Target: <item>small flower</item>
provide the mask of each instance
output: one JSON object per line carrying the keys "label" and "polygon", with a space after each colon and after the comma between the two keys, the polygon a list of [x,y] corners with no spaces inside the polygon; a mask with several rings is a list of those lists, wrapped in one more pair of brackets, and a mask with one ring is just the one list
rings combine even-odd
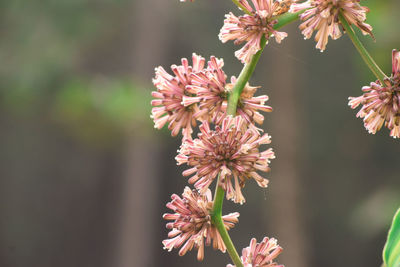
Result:
{"label": "small flower", "polygon": [[[196,97],[184,97],[183,102],[191,103],[192,99],[196,102],[200,97],[199,108],[202,111],[198,114],[204,117],[208,116],[210,121],[219,124],[227,115],[227,102],[229,94],[236,83],[236,79],[233,75],[231,78],[231,83],[226,83],[227,76],[222,69],[223,65],[223,60],[212,56],[207,67],[204,71],[192,74],[192,85],[189,85],[190,90],[198,92],[197,93]],[[244,88],[237,105],[237,115],[242,116],[250,125],[254,122],[258,124],[263,124],[264,116],[258,111],[271,112],[272,108],[264,104],[268,99],[268,95],[263,95],[254,97],[254,94],[259,87],[253,87],[247,84]]]}
{"label": "small flower", "polygon": [[155,69],[156,75],[153,82],[157,89],[157,91],[153,91],[151,95],[157,99],[151,101],[152,106],[156,106],[152,110],[152,117],[155,123],[155,128],[161,129],[168,121],[169,124],[168,128],[171,130],[171,135],[176,136],[182,128],[183,139],[191,138],[192,131],[192,126],[196,126],[196,118],[200,116],[198,107],[196,101],[184,104],[182,99],[187,96],[195,96],[197,93],[186,86],[191,85],[191,74],[199,72],[203,70],[205,62],[204,58],[193,53],[192,60],[193,66],[189,66],[188,60],[185,58],[182,59],[182,65],[178,66],[172,64],[171,68],[175,76],[168,74],[161,66]]}
{"label": "small flower", "polygon": [[268,184],[268,180],[264,178],[257,173],[258,170],[266,172],[270,170],[269,166],[270,160],[276,158],[271,148],[261,152],[259,150],[259,145],[271,143],[269,134],[262,135],[253,127],[249,127],[246,121],[240,116],[234,117],[228,116],[222,121],[221,126],[217,125],[214,131],[210,130],[209,123],[206,121],[199,127],[201,132],[196,140],[186,140],[182,145],[176,158],[178,165],[185,163],[193,167],[182,172],[184,176],[194,175],[188,180],[202,193],[206,192],[209,186],[220,173],[220,182],[226,192],[226,198],[242,204],[246,201],[241,192],[241,188],[245,186],[246,180],[254,178],[260,187],[266,188]]}
{"label": "small flower", "polygon": [[254,6],[254,10],[247,0],[241,0],[240,2],[246,9],[252,13],[252,15],[247,15],[247,14],[237,17],[232,13],[227,14],[225,17],[224,24],[220,31],[219,39],[224,43],[230,40],[235,40],[234,43],[237,44],[246,43],[241,49],[235,52],[235,56],[243,63],[247,63],[250,62],[252,56],[261,49],[260,43],[263,36],[268,40],[270,36],[274,36],[277,43],[280,43],[287,35],[287,33],[277,31],[272,27],[278,22],[274,17],[279,13],[282,8],[279,1],[271,0],[252,0]]}
{"label": "small flower", "polygon": [[[204,238],[206,239],[205,244],[210,245],[213,239],[213,248],[225,252],[226,248],[220,235],[216,228],[211,222],[211,217],[210,213],[213,205],[210,189],[203,196],[194,190],[192,191],[189,187],[185,187],[182,198],[175,194],[171,196],[172,201],[167,204],[168,208],[175,212],[174,214],[164,214],[163,218],[174,222],[167,223],[167,228],[172,230],[168,234],[169,239],[163,240],[164,249],[168,249],[170,251],[174,248],[181,247],[179,254],[181,256],[185,255],[187,251],[191,250],[194,247],[198,249],[197,258],[200,262],[204,258]],[[234,227],[234,224],[238,222],[239,213],[235,212],[222,217],[225,227],[228,230]]]}
{"label": "small flower", "polygon": [[360,0],[309,0],[305,2],[296,4],[297,3],[292,4],[289,12],[295,13],[299,11],[307,9],[305,12],[300,15],[300,19],[304,21],[299,27],[306,39],[310,39],[314,31],[318,31],[314,38],[317,42],[316,48],[324,51],[328,42],[329,35],[334,40],[340,38],[342,34],[339,27],[340,23],[338,16],[340,11],[350,25],[354,25],[360,29],[364,35],[368,34],[373,37],[372,31],[372,27],[368,24],[364,22],[366,19],[366,14],[370,10],[366,7],[364,7],[359,4]]}
{"label": "small flower", "polygon": [[361,89],[366,93],[358,97],[349,97],[349,105],[353,110],[361,104],[362,106],[360,110],[357,114],[357,117],[363,118],[365,127],[369,133],[375,134],[384,124],[390,131],[390,135],[394,138],[400,138],[400,51],[396,50],[392,50],[392,77],[385,79],[383,86],[379,80],[370,83],[370,86],[365,86]]}
{"label": "small flower", "polygon": [[[277,244],[277,240],[273,238],[269,239],[268,237],[264,237],[263,241],[260,243],[255,243],[257,242],[255,238],[252,239],[249,246],[243,249],[241,259],[244,267],[284,267],[283,265],[279,265],[275,262],[273,260],[282,252],[282,248]],[[235,265],[228,264],[227,267],[235,267]]]}

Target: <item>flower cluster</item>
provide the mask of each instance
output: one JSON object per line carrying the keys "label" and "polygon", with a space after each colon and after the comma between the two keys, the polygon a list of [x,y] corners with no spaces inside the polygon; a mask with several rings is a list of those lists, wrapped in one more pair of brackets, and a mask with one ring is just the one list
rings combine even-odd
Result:
{"label": "flower cluster", "polygon": [[243,63],[249,63],[251,58],[257,51],[261,50],[261,40],[264,36],[268,40],[270,36],[274,36],[277,43],[280,43],[288,34],[284,32],[279,32],[274,29],[274,25],[278,22],[274,17],[280,12],[281,8],[280,1],[270,0],[252,0],[254,7],[253,9],[247,0],[241,0],[240,3],[253,15],[248,15],[246,14],[238,17],[231,13],[227,14],[219,35],[220,40],[224,43],[230,40],[235,40],[234,43],[237,44],[246,43],[241,49],[235,52],[235,56]]}
{"label": "flower cluster", "polygon": [[349,106],[354,109],[360,105],[363,106],[357,114],[357,117],[363,118],[365,127],[369,133],[375,134],[384,124],[390,131],[390,136],[396,138],[400,138],[400,51],[396,50],[393,50],[392,55],[392,76],[384,80],[384,85],[378,80],[369,84],[369,86],[365,86],[361,89],[366,93],[358,97],[349,97]]}
{"label": "flower cluster", "polygon": [[[189,66],[187,59],[183,57],[181,66],[172,65],[171,68],[175,76],[170,75],[161,67],[156,68],[156,75],[153,81],[158,90],[151,93],[156,99],[152,101],[152,105],[155,106],[152,110],[152,117],[155,123],[155,128],[161,129],[168,121],[172,136],[176,136],[181,129],[184,139],[190,139],[193,131],[192,127],[196,126],[196,121],[211,121],[219,125],[227,115],[227,103],[229,94],[236,83],[236,78],[233,76],[230,84],[226,82],[227,77],[222,68],[224,64],[223,60],[211,56],[205,68],[205,61],[203,57],[193,54],[193,66]],[[256,123],[261,124],[265,118],[259,111],[271,112],[272,108],[264,104],[268,100],[268,96],[264,95],[255,97],[254,94],[259,87],[253,87],[248,85],[244,88],[238,103],[237,114],[241,116],[249,123]]]}
{"label": "flower cluster", "polygon": [[[254,237],[251,241],[249,246],[243,249],[241,259],[244,267],[284,267],[283,265],[279,265],[273,260],[282,252],[282,248],[277,244],[277,240],[273,238],[269,239],[268,237],[264,237],[261,243],[257,243],[257,241]],[[227,267],[235,267],[235,265],[228,264]]]}
{"label": "flower cluster", "polygon": [[[223,61],[219,60],[212,56],[209,61],[207,70],[193,75],[193,84],[190,89],[197,92],[197,99],[200,99],[199,107],[203,112],[204,114],[208,113],[209,121],[219,124],[227,115],[227,105],[228,97],[236,83],[236,77],[232,76],[231,79],[231,83],[226,83],[226,76],[222,69]],[[237,108],[237,115],[241,116],[249,123],[255,122],[261,125],[265,117],[258,111],[271,112],[272,108],[264,104],[268,100],[268,96],[262,95],[254,98],[254,94],[259,87],[253,87],[247,84],[243,89]]]}
{"label": "flower cluster", "polygon": [[268,184],[268,180],[259,175],[256,171],[262,171],[266,172],[270,170],[269,165],[271,159],[276,158],[271,148],[261,152],[259,150],[259,146],[263,144],[268,144],[271,142],[268,134],[261,135],[256,129],[249,127],[246,121],[238,115],[236,118],[229,116],[222,121],[221,126],[216,126],[214,131],[210,129],[209,123],[205,121],[200,127],[200,132],[197,139],[193,140],[185,140],[180,149],[179,154],[176,158],[178,164],[187,164],[192,167],[183,172],[184,176],[194,175],[189,178],[189,183],[195,183],[195,187],[203,194],[219,173],[221,184],[226,192],[227,199],[231,199],[236,203],[244,203],[245,199],[241,192],[241,188],[245,186],[245,182],[249,179],[253,178],[261,187],[265,188]]}
{"label": "flower cluster", "polygon": [[[183,255],[194,248],[198,249],[197,260],[204,259],[204,246],[213,244],[213,248],[224,252],[232,247],[229,236],[226,231],[232,228],[238,221],[239,213],[235,212],[221,217],[222,202],[225,192],[227,199],[242,204],[246,201],[241,190],[248,180],[254,179],[260,187],[267,188],[269,181],[258,173],[270,171],[270,160],[276,158],[272,148],[262,150],[260,146],[271,144],[271,137],[256,126],[263,123],[264,117],[260,112],[269,112],[273,109],[265,104],[268,99],[267,95],[255,96],[258,86],[249,86],[248,82],[259,57],[252,57],[261,50],[270,37],[274,37],[278,44],[287,37],[287,33],[278,31],[279,27],[295,19],[298,15],[288,14],[300,12],[301,30],[306,39],[310,38],[315,30],[316,47],[322,51],[326,48],[328,38],[337,39],[342,35],[341,26],[352,30],[351,25],[358,27],[363,33],[372,35],[372,27],[365,23],[368,8],[359,5],[360,0],[307,0],[301,3],[295,0],[233,0],[246,14],[237,16],[232,13],[227,14],[219,34],[219,39],[224,43],[232,40],[236,44],[244,44],[242,48],[235,52],[235,56],[246,65],[238,78],[233,76],[227,81],[228,77],[223,70],[224,61],[213,56],[207,61],[202,57],[193,53],[191,66],[185,57],[180,65],[171,65],[172,75],[161,67],[157,67],[153,82],[157,90],[152,92],[153,102],[152,116],[156,128],[160,129],[167,124],[172,136],[182,133],[183,137],[181,146],[176,157],[178,165],[186,164],[190,167],[183,172],[183,176],[189,176],[188,182],[194,185],[195,191],[186,186],[181,197],[173,193],[167,207],[173,211],[162,216],[167,222],[168,238],[162,242],[165,249],[180,248],[179,255]],[[391,131],[391,136],[400,138],[400,51],[393,51],[393,67],[392,76],[383,82],[377,81],[363,88],[364,95],[350,98],[349,105],[353,108],[363,105],[357,116],[363,118],[365,127],[373,134],[385,124]],[[283,267],[273,261],[282,251],[276,240],[265,237],[259,244],[254,237],[248,247],[243,249],[241,260],[244,267]],[[215,203],[213,202],[209,188],[214,180],[218,180]],[[193,129],[200,122],[198,138],[192,139]],[[240,264],[240,259],[235,259],[235,264]]]}
{"label": "flower cluster", "polygon": [[[257,88],[246,84],[242,90],[237,104],[236,117],[228,116],[228,97],[235,88],[237,80],[235,76],[227,83],[227,76],[222,69],[224,64],[223,60],[212,56],[206,65],[205,59],[199,55],[193,54],[192,59],[192,67],[184,57],[180,66],[172,65],[171,68],[174,75],[170,75],[161,67],[156,68],[156,75],[153,82],[158,90],[151,93],[156,98],[152,102],[153,107],[152,114],[156,128],[161,128],[167,123],[173,137],[181,131],[183,135],[182,145],[176,158],[179,164],[187,163],[191,168],[185,171],[184,176],[193,175],[188,182],[195,185],[197,191],[193,191],[187,186],[182,196],[172,195],[172,201],[166,206],[175,212],[164,214],[164,219],[171,221],[167,224],[167,228],[171,230],[163,244],[165,249],[180,248],[179,255],[183,255],[194,247],[198,249],[197,259],[201,261],[204,257],[204,246],[213,243],[214,248],[225,252],[226,248],[221,236],[212,220],[213,203],[209,186],[218,175],[220,175],[220,183],[226,192],[226,197],[237,203],[244,203],[245,199],[242,194],[241,189],[249,179],[254,179],[262,187],[267,187],[268,180],[259,175],[256,171],[269,171],[269,163],[275,156],[271,148],[264,151],[259,151],[259,146],[271,143],[269,134],[261,134],[260,130],[254,124],[261,124],[265,118],[259,111],[269,112],[273,109],[265,104],[269,97],[265,95],[254,97]],[[232,213],[222,217],[223,224],[228,231],[238,220],[239,213]],[[192,133],[197,121],[201,121],[199,137],[193,140]],[[210,130],[210,123],[215,124],[215,130]]]}
{"label": "flower cluster", "polygon": [[[211,217],[210,213],[212,209],[213,204],[210,191],[208,191],[204,194],[200,194],[196,191],[192,191],[189,187],[185,187],[182,198],[174,194],[171,197],[172,201],[167,203],[167,207],[173,211],[173,214],[167,213],[162,217],[167,220],[174,221],[167,224],[167,228],[171,230],[168,235],[169,239],[163,241],[164,248],[170,251],[174,248],[181,247],[179,254],[181,257],[194,247],[198,249],[197,260],[203,260],[204,256],[204,237],[205,239],[205,244],[210,245],[213,240],[213,248],[218,249],[223,252],[227,251],[225,245],[219,233],[216,228],[211,222]],[[235,212],[222,217],[226,229],[228,230],[234,227],[234,224],[238,222],[239,213]]]}
{"label": "flower cluster", "polygon": [[178,66],[174,65],[171,66],[174,76],[167,73],[162,66],[155,69],[156,73],[153,83],[156,87],[157,91],[152,92],[152,97],[158,98],[151,102],[152,106],[157,106],[152,109],[152,117],[155,123],[155,128],[161,129],[167,122],[170,123],[168,127],[171,131],[172,136],[176,136],[182,128],[183,138],[190,138],[193,131],[191,126],[196,126],[196,119],[199,115],[199,110],[197,104],[184,105],[183,100],[184,96],[191,96],[196,94],[196,92],[191,91],[189,85],[191,85],[191,74],[204,70],[205,59],[203,57],[193,54],[192,59],[193,66],[189,66],[187,58],[182,58],[182,65]]}
{"label": "flower cluster", "polygon": [[330,37],[334,40],[338,39],[342,34],[339,27],[340,23],[339,18],[339,13],[341,13],[348,23],[357,27],[361,30],[363,34],[370,34],[372,37],[372,28],[369,24],[365,23],[366,18],[366,14],[370,10],[366,7],[364,7],[359,4],[360,0],[309,0],[302,3],[293,3],[288,11],[294,13],[305,10],[305,12],[300,15],[300,19],[304,21],[299,28],[301,29],[305,39],[310,39],[314,31],[317,31],[315,38],[317,43],[316,47],[322,51],[324,51],[328,42],[328,38]]}

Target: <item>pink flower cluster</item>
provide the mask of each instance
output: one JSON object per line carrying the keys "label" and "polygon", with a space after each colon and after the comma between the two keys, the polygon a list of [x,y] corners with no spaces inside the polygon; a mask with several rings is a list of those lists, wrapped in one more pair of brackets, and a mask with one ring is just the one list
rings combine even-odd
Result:
{"label": "pink flower cluster", "polygon": [[219,34],[220,40],[224,43],[228,41],[233,40],[235,44],[246,43],[241,49],[235,52],[235,56],[244,64],[249,63],[253,55],[262,49],[261,42],[264,37],[267,42],[270,37],[275,37],[276,42],[280,43],[283,39],[287,37],[287,33],[278,31],[275,27],[278,17],[287,12],[296,13],[301,11],[300,19],[304,21],[299,27],[301,29],[305,39],[310,39],[314,31],[316,31],[315,39],[317,43],[316,47],[324,52],[330,36],[334,41],[342,36],[342,32],[340,28],[339,13],[343,16],[350,25],[354,25],[361,30],[364,35],[368,34],[373,37],[372,28],[369,24],[365,23],[366,19],[366,15],[369,11],[368,8],[360,5],[360,0],[307,0],[300,3],[296,0],[251,0],[251,5],[249,0],[239,0],[240,5],[249,13],[237,16],[231,12],[227,14]]}
{"label": "pink flower cluster", "polygon": [[[284,267],[283,265],[279,265],[273,260],[282,252],[282,248],[277,244],[277,240],[273,238],[264,237],[264,239],[259,244],[255,238],[252,239],[249,246],[243,249],[241,259],[244,267]],[[227,267],[235,267],[235,265],[228,264]]]}
{"label": "pink flower cluster", "polygon": [[371,82],[369,86],[365,86],[361,89],[365,93],[358,97],[349,97],[349,106],[354,109],[361,105],[361,110],[357,113],[357,117],[363,118],[365,127],[369,133],[375,134],[384,124],[390,131],[390,135],[394,138],[400,138],[400,51],[396,50],[393,50],[392,55],[392,76],[386,79],[385,80],[383,85],[378,79],[376,82]]}
{"label": "pink flower cluster", "polygon": [[[212,223],[210,214],[213,204],[210,190],[204,194],[200,194],[196,191],[192,191],[189,187],[185,187],[182,198],[175,194],[171,196],[172,201],[167,203],[167,207],[175,213],[169,214],[171,213],[164,214],[163,218],[167,220],[174,221],[167,224],[167,228],[171,230],[168,235],[169,239],[163,241],[164,248],[170,251],[174,248],[181,247],[179,254],[181,256],[185,255],[187,251],[192,250],[193,246],[198,249],[197,260],[203,260],[204,256],[204,238],[206,245],[210,245],[213,240],[213,248],[218,249],[225,253],[226,247],[219,233],[216,228]],[[222,217],[225,227],[228,230],[234,227],[234,224],[238,222],[239,213],[235,212]]]}
{"label": "pink flower cluster", "polygon": [[[161,128],[167,123],[172,135],[176,136],[181,131],[183,136],[182,145],[176,158],[179,164],[187,163],[191,168],[183,172],[184,176],[192,175],[188,181],[199,191],[193,191],[187,186],[182,196],[172,195],[172,201],[166,206],[175,212],[164,214],[164,219],[171,221],[166,225],[169,230],[168,239],[163,241],[164,249],[180,248],[179,255],[183,255],[193,248],[198,249],[197,259],[202,260],[204,256],[204,246],[213,243],[213,247],[224,252],[227,249],[211,219],[213,203],[208,187],[220,173],[220,184],[226,192],[226,197],[237,203],[244,203],[245,199],[241,191],[247,180],[253,179],[262,187],[267,187],[268,180],[259,175],[258,171],[269,171],[269,163],[275,156],[271,148],[260,152],[260,145],[270,144],[270,135],[261,133],[254,123],[261,124],[265,118],[259,111],[269,112],[273,109],[265,104],[269,97],[265,95],[255,97],[254,94],[259,87],[245,85],[240,96],[237,107],[237,117],[227,116],[228,97],[236,85],[236,78],[232,76],[229,84],[226,80],[227,76],[222,69],[224,64],[223,60],[212,56],[206,65],[205,59],[193,53],[191,66],[186,58],[182,58],[182,65],[171,65],[173,75],[169,74],[161,67],[156,68],[156,74],[153,82],[158,91],[151,92],[154,98],[152,113],[156,128]],[[227,231],[237,222],[238,213],[232,213],[222,217]],[[197,121],[201,121],[199,137],[193,140],[192,133]],[[215,130],[210,130],[210,123],[215,124]]]}
{"label": "pink flower cluster", "polygon": [[[192,66],[187,59],[183,58],[180,65],[171,65],[172,75],[162,67],[156,68],[153,82],[157,90],[152,93],[152,116],[156,128],[161,129],[167,124],[172,136],[176,136],[181,132],[183,137],[181,146],[176,157],[178,165],[186,164],[190,167],[183,172],[183,176],[189,176],[188,183],[193,184],[196,190],[186,187],[181,197],[173,193],[167,206],[174,213],[166,213],[163,217],[167,220],[168,238],[162,242],[166,250],[179,249],[179,255],[183,255],[194,248],[198,249],[197,260],[204,259],[204,246],[212,244],[215,249],[225,252],[226,231],[232,228],[238,221],[239,213],[232,213],[222,217],[222,223],[215,216],[216,212],[209,188],[214,180],[218,180],[217,188],[225,191],[227,199],[242,204],[246,201],[242,191],[248,180],[255,180],[260,187],[267,188],[269,181],[258,172],[269,172],[271,160],[276,158],[272,148],[261,149],[261,145],[270,145],[271,137],[257,128],[255,124],[263,124],[264,117],[260,112],[269,112],[273,109],[265,104],[268,99],[266,95],[254,96],[259,87],[250,86],[243,78],[239,76],[240,83],[233,75],[228,82],[228,77],[223,70],[224,60],[211,56],[208,62],[201,56],[192,54]],[[344,23],[343,17],[350,25],[358,27],[363,33],[372,35],[372,27],[365,23],[368,8],[361,6],[358,0],[308,0],[298,4],[296,0],[236,0],[236,4],[247,14],[237,16],[232,13],[227,14],[219,34],[220,40],[224,43],[232,40],[236,44],[244,44],[242,48],[235,52],[235,56],[244,64],[250,63],[250,70],[256,62],[253,57],[272,36],[279,44],[288,34],[278,31],[277,22],[285,12],[302,12],[300,18],[304,22],[299,26],[306,39],[310,38],[315,30],[316,47],[322,51],[326,48],[329,37],[336,39],[342,35],[340,20]],[[363,105],[357,116],[364,119],[364,124],[370,133],[375,133],[384,125],[389,128],[393,137],[400,137],[400,51],[393,51],[392,76],[383,82],[377,81],[363,88],[364,94],[358,97],[351,97],[349,103],[352,108]],[[273,260],[283,251],[276,240],[265,237],[259,244],[253,237],[248,248],[243,248],[241,260],[244,267],[282,267]],[[200,131],[195,139],[191,138],[198,121]],[[227,98],[235,96],[233,103]],[[228,115],[228,101],[230,106]]]}
{"label": "pink flower cluster", "polygon": [[280,43],[287,35],[288,33],[276,31],[273,26],[278,22],[275,18],[281,7],[280,5],[280,1],[270,0],[252,0],[254,9],[247,0],[241,0],[240,3],[253,15],[248,15],[246,14],[238,17],[231,13],[227,14],[219,35],[220,40],[224,43],[230,40],[234,40],[235,45],[236,44],[246,43],[241,49],[235,52],[235,56],[243,63],[249,63],[253,55],[261,49],[261,40],[264,36],[267,40],[272,36],[274,36],[277,43]]}
{"label": "pink flower cluster", "polygon": [[[227,116],[227,103],[228,97],[236,82],[236,78],[232,76],[230,84],[226,82],[227,77],[222,68],[224,64],[223,60],[215,57],[211,56],[205,69],[205,59],[199,55],[193,54],[192,58],[193,66],[190,66],[186,58],[182,58],[182,65],[178,66],[174,65],[171,66],[174,76],[167,73],[163,67],[156,68],[156,75],[153,82],[157,89],[157,91],[152,92],[152,96],[157,98],[150,103],[154,106],[151,117],[154,118],[155,128],[161,129],[167,123],[169,123],[168,127],[171,131],[171,135],[175,136],[182,130],[183,139],[191,139],[192,132],[198,121],[209,121],[218,124]],[[264,121],[264,116],[259,111],[271,112],[272,108],[264,104],[268,100],[268,96],[264,95],[253,97],[258,87],[253,87],[248,85],[244,88],[238,104],[237,114],[241,116],[250,124],[254,122],[260,124]]]}
{"label": "pink flower cluster", "polygon": [[205,60],[203,57],[193,54],[192,59],[193,66],[189,66],[188,60],[185,58],[182,59],[182,65],[178,66],[174,65],[170,66],[175,76],[170,75],[161,66],[155,69],[156,73],[153,83],[156,87],[157,91],[152,92],[152,96],[157,98],[151,102],[152,106],[157,106],[152,109],[152,117],[155,123],[155,128],[161,129],[168,121],[169,124],[168,128],[171,130],[171,136],[176,136],[182,128],[183,138],[190,138],[193,131],[191,126],[196,126],[196,118],[200,116],[199,110],[197,104],[185,105],[183,102],[184,97],[189,96],[196,95],[196,92],[193,91],[187,86],[192,84],[192,72],[196,73],[202,71],[204,68]]}
{"label": "pink flower cluster", "polygon": [[305,39],[310,39],[314,31],[317,31],[315,38],[317,43],[316,47],[322,51],[324,51],[328,42],[328,38],[331,37],[334,41],[342,36],[340,29],[339,13],[341,13],[350,25],[354,25],[360,29],[363,34],[370,34],[372,37],[372,28],[369,24],[365,23],[366,18],[366,14],[370,10],[366,7],[364,7],[359,4],[360,0],[309,0],[302,3],[293,3],[290,8],[289,12],[295,13],[301,11],[306,11],[300,15],[300,19],[304,21],[299,27],[301,29]]}
{"label": "pink flower cluster", "polygon": [[200,132],[197,139],[193,140],[185,140],[180,149],[179,154],[176,158],[178,164],[187,164],[192,167],[183,172],[184,176],[194,175],[189,179],[189,183],[194,183],[196,188],[202,193],[206,192],[210,184],[214,181],[219,173],[221,184],[226,192],[226,198],[231,199],[236,203],[244,204],[245,200],[240,189],[245,186],[246,181],[253,178],[261,187],[265,188],[268,184],[268,180],[259,175],[256,171],[262,171],[266,172],[270,170],[269,166],[270,160],[276,158],[271,148],[261,152],[259,150],[260,145],[271,143],[269,134],[260,135],[257,130],[249,126],[247,122],[239,116],[235,117],[228,116],[222,121],[221,126],[216,126],[214,131],[210,129],[209,123],[205,121],[200,127]]}

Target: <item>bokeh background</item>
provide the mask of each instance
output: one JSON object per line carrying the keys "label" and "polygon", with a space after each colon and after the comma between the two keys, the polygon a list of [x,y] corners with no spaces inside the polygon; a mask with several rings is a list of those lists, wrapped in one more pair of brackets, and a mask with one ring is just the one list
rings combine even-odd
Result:
{"label": "bokeh background", "polygon": [[[175,251],[168,253],[162,249],[161,241],[168,235],[161,215],[168,211],[165,206],[172,193],[181,193],[188,181],[180,174],[185,167],[177,166],[174,159],[181,138],[170,138],[168,130],[155,130],[149,116],[154,67],[161,65],[167,68],[195,52],[207,58],[211,55],[224,58],[227,75],[238,75],[242,66],[233,56],[233,51],[239,49],[231,43],[223,44],[216,38],[225,14],[230,11],[239,12],[230,1],[201,0],[182,4],[177,0],[59,0],[25,1],[0,1],[0,267],[63,267],[224,266],[230,262],[228,255],[214,252],[208,247],[203,264],[198,262],[194,251],[180,258]],[[276,237],[285,250],[278,261],[288,267],[380,266],[381,253],[391,218],[400,202],[400,143],[389,137],[387,128],[373,136],[367,133],[356,113],[347,106],[348,96],[359,96],[361,87],[374,79],[346,36],[330,42],[324,54],[317,51],[313,40],[304,41],[295,23],[285,28],[290,36],[280,45],[270,41],[251,80],[251,85],[263,85],[257,94],[268,94],[275,112],[266,115],[264,129],[271,134],[277,158],[273,162],[269,188],[263,191],[254,183],[248,183],[244,191],[247,201],[246,205],[237,206],[225,200],[224,213],[240,211],[240,222],[230,233],[238,249],[247,246],[251,238]],[[368,37],[361,37],[383,69],[389,74],[391,67],[391,49],[400,47],[399,0],[362,0],[371,10],[368,21],[374,28],[376,43]]]}

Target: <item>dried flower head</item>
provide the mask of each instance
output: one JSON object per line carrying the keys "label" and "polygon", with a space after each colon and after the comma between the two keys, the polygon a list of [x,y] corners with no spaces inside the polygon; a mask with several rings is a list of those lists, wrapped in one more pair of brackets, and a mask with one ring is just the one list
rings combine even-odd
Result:
{"label": "dried flower head", "polygon": [[360,110],[357,114],[357,117],[363,118],[365,127],[369,133],[375,134],[384,124],[390,131],[390,136],[396,138],[400,138],[400,51],[396,50],[392,50],[392,77],[385,79],[384,84],[383,84],[378,80],[375,82],[370,83],[370,86],[365,86],[361,89],[366,93],[358,97],[349,97],[349,106],[354,109],[361,104],[362,106]]}
{"label": "dried flower head", "polygon": [[277,43],[280,43],[287,35],[287,33],[276,31],[273,27],[277,22],[274,16],[282,12],[282,8],[279,1],[273,0],[251,0],[254,6],[254,10],[247,0],[241,0],[240,2],[246,9],[252,13],[252,15],[247,15],[247,14],[237,17],[232,13],[227,14],[223,26],[220,31],[219,38],[224,43],[230,40],[235,40],[234,43],[237,44],[246,43],[241,49],[235,52],[235,56],[243,63],[248,63],[254,54],[261,49],[260,43],[263,36],[268,40],[270,36],[274,36]]}
{"label": "dried flower head", "polygon": [[[207,67],[204,71],[192,74],[192,85],[188,86],[192,91],[197,91],[197,97],[184,97],[183,101],[186,105],[202,99],[199,103],[199,108],[201,111],[198,115],[205,117],[209,116],[209,121],[219,124],[227,115],[227,102],[229,94],[236,83],[236,78],[231,76],[231,83],[226,82],[227,77],[222,69],[223,65],[223,60],[212,56]],[[264,104],[268,99],[268,95],[263,95],[254,97],[255,92],[260,87],[253,87],[247,84],[243,90],[238,102],[237,111],[237,115],[241,116],[249,123],[263,124],[264,116],[258,111],[271,112],[272,108]]]}
{"label": "dried flower head", "polygon": [[215,178],[220,174],[220,182],[226,193],[226,198],[238,203],[244,204],[245,200],[240,189],[245,186],[245,182],[249,179],[254,178],[260,187],[266,188],[268,184],[268,180],[260,176],[257,172],[259,170],[266,172],[270,171],[269,164],[271,159],[276,158],[271,148],[260,153],[259,146],[263,144],[268,144],[271,142],[268,133],[261,136],[257,130],[253,127],[249,127],[246,121],[239,116],[235,117],[228,116],[222,121],[221,126],[217,125],[214,131],[211,130],[207,121],[199,127],[201,132],[198,135],[198,139],[192,140],[186,140],[182,145],[176,158],[179,165],[185,163],[193,167],[182,172],[184,176],[194,175],[189,179],[189,183],[195,183],[195,187],[202,193],[206,191]]}
{"label": "dried flower head", "polygon": [[192,131],[192,126],[196,126],[196,119],[199,115],[199,111],[197,103],[184,104],[182,99],[186,96],[196,96],[196,92],[190,89],[187,85],[191,85],[191,74],[199,72],[203,70],[205,62],[204,58],[193,53],[192,60],[193,66],[189,66],[188,60],[185,58],[182,59],[182,65],[178,66],[172,64],[171,68],[175,76],[168,74],[161,66],[155,69],[156,75],[153,82],[157,89],[157,91],[153,91],[151,95],[157,99],[151,101],[152,106],[156,106],[152,110],[152,117],[155,123],[155,128],[161,129],[168,121],[169,124],[168,128],[171,130],[171,136],[176,136],[182,128],[183,139],[191,138]]}
{"label": "dried flower head", "polygon": [[[167,228],[172,230],[168,234],[169,239],[163,240],[164,249],[168,249],[170,251],[174,248],[181,247],[179,254],[181,257],[194,247],[198,249],[197,258],[199,260],[203,260],[204,256],[204,237],[205,239],[205,244],[210,245],[212,240],[214,249],[218,249],[225,253],[226,248],[222,239],[215,226],[211,224],[211,217],[210,213],[212,209],[213,205],[210,189],[203,196],[194,190],[192,191],[189,187],[185,187],[182,198],[175,194],[171,196],[172,201],[167,203],[167,207],[173,211],[173,215],[168,213],[163,215],[163,218],[174,222],[167,223]],[[239,213],[235,212],[222,217],[225,227],[228,230],[234,227],[234,224],[238,222]]]}
{"label": "dried flower head", "polygon": [[[242,250],[242,254],[241,259],[244,267],[283,267],[283,265],[279,265],[273,260],[284,250],[277,244],[277,240],[273,238],[269,239],[268,237],[264,237],[263,241],[261,243],[257,243],[256,239],[252,238],[250,245]],[[235,265],[228,264],[227,267],[235,267]]]}
{"label": "dried flower head", "polygon": [[300,15],[300,19],[304,21],[299,27],[306,39],[311,38],[313,31],[317,31],[315,38],[317,43],[316,47],[322,51],[324,51],[328,42],[329,35],[334,40],[340,38],[342,34],[339,27],[340,23],[338,16],[340,11],[350,25],[354,25],[360,29],[364,35],[369,34],[373,37],[372,28],[369,24],[365,23],[366,18],[366,14],[370,10],[366,7],[364,7],[359,4],[360,0],[309,0],[302,3],[294,3],[291,5],[290,12],[296,12],[307,9],[305,12]]}

